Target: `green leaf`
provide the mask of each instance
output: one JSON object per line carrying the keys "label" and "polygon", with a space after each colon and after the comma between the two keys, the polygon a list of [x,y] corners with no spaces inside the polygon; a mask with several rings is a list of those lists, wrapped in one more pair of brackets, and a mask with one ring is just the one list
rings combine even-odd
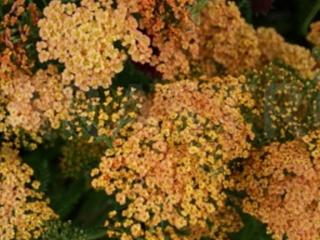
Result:
{"label": "green leaf", "polygon": [[54,194],[51,198],[52,202],[52,205],[58,215],[63,219],[67,217],[73,210],[76,205],[84,194],[88,191],[89,187],[83,178],[81,178],[74,181],[72,182],[64,189],[58,186],[55,190],[56,190]]}
{"label": "green leaf", "polygon": [[78,228],[72,225],[71,221],[64,222],[58,221],[53,221],[46,223],[46,227],[45,225],[46,230],[38,240],[88,240],[90,239],[93,240],[98,238],[91,238],[86,234],[84,230]]}
{"label": "green leaf", "polygon": [[240,232],[231,235],[231,240],[272,240],[271,236],[266,233],[266,226],[262,223],[253,217],[247,214],[242,213],[241,216],[244,223],[244,227],[242,228]]}
{"label": "green leaf", "polygon": [[[317,14],[319,12],[320,8],[320,0],[316,0],[316,1],[310,4],[309,4],[308,8],[305,9],[307,10],[305,13],[302,18],[300,29],[301,34],[305,35],[309,32],[308,31],[310,24]],[[305,2],[302,3],[305,4]]]}

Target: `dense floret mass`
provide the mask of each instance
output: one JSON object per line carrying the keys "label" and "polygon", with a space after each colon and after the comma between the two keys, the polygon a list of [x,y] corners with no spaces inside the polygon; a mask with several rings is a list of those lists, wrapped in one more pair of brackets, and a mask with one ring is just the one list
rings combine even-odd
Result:
{"label": "dense floret mass", "polygon": [[[305,1],[297,14],[281,14],[284,4],[278,4],[277,0],[32,0],[0,0],[0,240],[101,240],[105,239],[134,240],[235,240],[243,239],[306,240],[319,240],[320,232],[320,67],[320,22],[310,23],[320,6],[320,0],[310,4]],[[300,24],[290,33],[293,23]]]}

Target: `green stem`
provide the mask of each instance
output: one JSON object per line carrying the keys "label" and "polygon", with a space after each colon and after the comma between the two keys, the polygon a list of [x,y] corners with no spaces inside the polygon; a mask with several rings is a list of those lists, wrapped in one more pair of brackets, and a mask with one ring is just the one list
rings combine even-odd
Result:
{"label": "green stem", "polygon": [[102,230],[98,231],[100,232],[91,233],[93,234],[88,234],[88,235],[87,239],[90,240],[96,240],[106,236],[106,230],[104,229]]}
{"label": "green stem", "polygon": [[308,31],[309,27],[310,24],[313,19],[316,15],[320,9],[320,0],[317,0],[315,4],[313,6],[311,10],[303,22],[301,27],[301,31],[303,35],[306,35]]}

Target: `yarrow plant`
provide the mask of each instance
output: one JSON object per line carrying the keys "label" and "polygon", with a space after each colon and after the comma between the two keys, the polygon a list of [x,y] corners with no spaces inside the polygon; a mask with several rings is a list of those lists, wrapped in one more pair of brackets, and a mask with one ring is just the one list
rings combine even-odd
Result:
{"label": "yarrow plant", "polygon": [[242,172],[237,185],[237,189],[244,189],[248,195],[244,199],[242,204],[244,211],[249,213],[257,217],[267,224],[268,230],[273,236],[274,239],[282,239],[286,236],[290,239],[317,239],[319,235],[319,205],[318,198],[319,196],[318,177],[319,162],[317,145],[319,134],[318,132],[313,132],[300,139],[298,139],[284,143],[274,143],[259,150],[253,152]]}
{"label": "yarrow plant", "polygon": [[[131,240],[255,240],[259,239],[290,240],[318,240],[320,236],[320,163],[320,91],[319,76],[320,44],[320,25],[318,21],[311,22],[320,8],[320,1],[316,2],[301,21],[300,32],[285,32],[290,27],[279,24],[270,27],[271,19],[287,16],[278,1],[184,0],[2,0],[0,7],[0,240],[98,240],[108,239]],[[301,40],[299,36],[310,24],[310,32]],[[302,10],[296,16],[304,16]]]}
{"label": "yarrow plant", "polygon": [[[216,233],[216,226],[220,224],[219,208],[224,207],[226,197],[222,189],[230,184],[226,178],[231,174],[226,164],[234,158],[247,156],[250,145],[245,141],[253,136],[251,130],[244,122],[239,110],[237,111],[236,95],[229,98],[225,90],[217,91],[213,89],[214,85],[209,83],[200,84],[192,81],[182,81],[175,83],[157,86],[154,98],[154,103],[145,117],[132,126],[128,137],[124,139],[116,139],[114,148],[107,151],[98,169],[94,169],[92,174],[95,178],[92,185],[96,188],[104,188],[108,195],[116,193],[116,201],[121,205],[128,205],[121,215],[125,218],[122,224],[115,220],[115,227],[120,227],[128,228],[130,233],[118,233],[113,230],[107,232],[111,236],[118,235],[131,239],[139,237],[162,239],[167,235],[173,238],[178,237],[177,230],[190,230],[190,237],[181,237],[187,239],[200,239],[198,232],[219,237],[224,232]],[[229,105],[223,105],[224,101],[229,101]],[[167,97],[169,97],[171,103],[167,102]],[[238,126],[234,126],[234,122],[238,122]],[[221,117],[227,118],[221,122]],[[210,221],[214,226],[209,226]]]}

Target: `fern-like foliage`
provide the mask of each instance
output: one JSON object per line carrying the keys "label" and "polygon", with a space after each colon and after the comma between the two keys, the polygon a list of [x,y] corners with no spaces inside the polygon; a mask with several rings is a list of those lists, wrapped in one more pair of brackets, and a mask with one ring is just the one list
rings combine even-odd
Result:
{"label": "fern-like foliage", "polygon": [[89,240],[89,236],[85,233],[85,231],[78,228],[72,225],[71,221],[64,222],[60,221],[53,221],[46,223],[46,225],[47,230],[46,231],[38,240]]}
{"label": "fern-like foliage", "polygon": [[256,137],[255,141],[256,145],[261,146],[274,141],[279,141],[283,142],[304,135],[319,126],[320,122],[320,93],[317,87],[318,82],[317,79],[312,80],[303,78],[292,68],[280,62],[275,61],[262,69],[248,74],[248,81],[246,85],[246,90],[250,91],[256,102],[255,108],[248,111],[245,115],[253,124]]}

